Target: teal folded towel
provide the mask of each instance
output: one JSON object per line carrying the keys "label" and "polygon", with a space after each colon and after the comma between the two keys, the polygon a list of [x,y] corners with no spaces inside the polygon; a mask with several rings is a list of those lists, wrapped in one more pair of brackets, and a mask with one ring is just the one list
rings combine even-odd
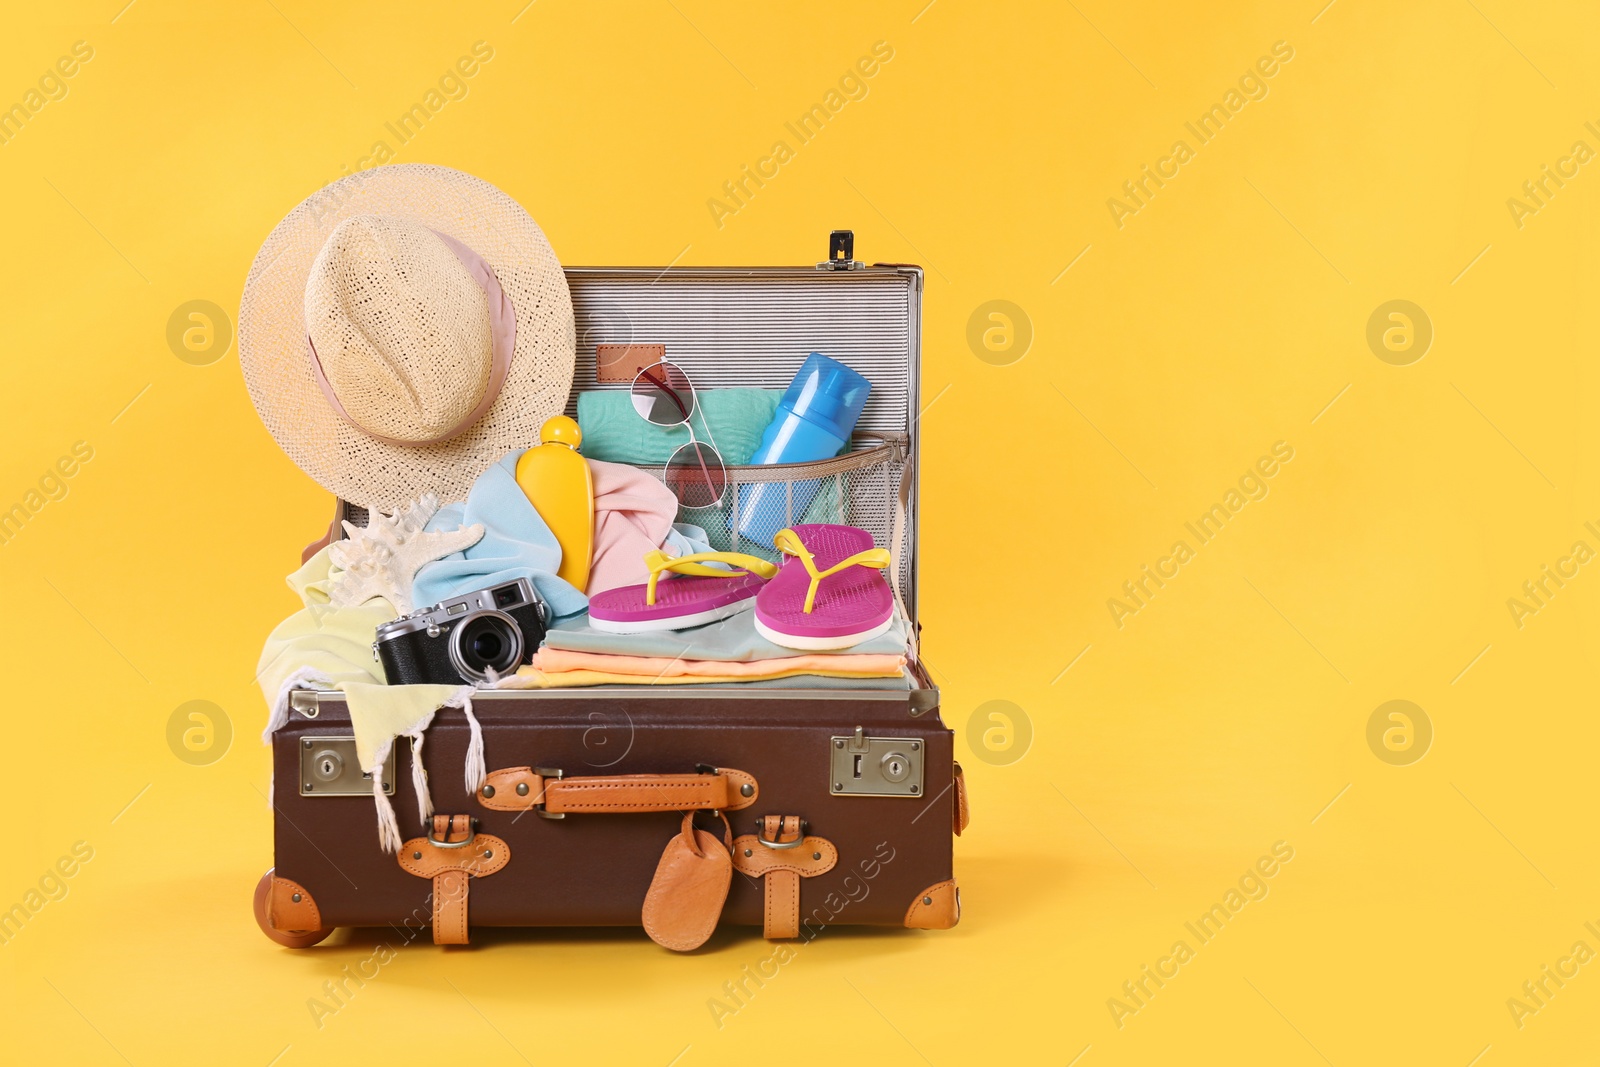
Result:
{"label": "teal folded towel", "polygon": [[[578,419],[582,435],[581,452],[589,459],[634,464],[664,463],[678,447],[690,441],[689,429],[683,426],[667,428],[652,425],[635,411],[627,389],[580,391],[578,399]],[[748,388],[707,389],[697,392],[697,409],[692,419],[696,439],[706,441],[706,431],[727,465],[745,465],[755,451],[767,426],[772,422],[783,391]]]}

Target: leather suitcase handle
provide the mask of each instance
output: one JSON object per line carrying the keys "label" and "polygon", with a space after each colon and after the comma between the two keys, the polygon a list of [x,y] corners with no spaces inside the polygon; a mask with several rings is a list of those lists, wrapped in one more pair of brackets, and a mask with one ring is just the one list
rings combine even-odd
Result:
{"label": "leather suitcase handle", "polygon": [[749,807],[759,799],[759,786],[752,774],[729,768],[716,768],[709,773],[606,775],[565,777],[559,769],[520,767],[490,771],[476,796],[483,807],[499,811],[534,811],[545,818],[560,819],[571,813],[612,814],[699,810],[732,811]]}

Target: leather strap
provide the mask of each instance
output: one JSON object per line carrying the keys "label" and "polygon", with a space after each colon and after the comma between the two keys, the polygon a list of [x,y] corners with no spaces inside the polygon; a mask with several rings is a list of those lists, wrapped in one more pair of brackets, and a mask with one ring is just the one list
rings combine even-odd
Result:
{"label": "leather strap", "polygon": [[769,939],[786,939],[798,937],[800,932],[800,880],[818,875],[832,869],[837,861],[837,848],[825,838],[803,835],[805,824],[798,816],[767,815],[761,819],[759,834],[741,836],[733,841],[734,867],[746,876],[764,878],[764,936]]}
{"label": "leather strap", "polygon": [[448,870],[436,875],[433,881],[433,942],[440,945],[468,943],[468,874],[459,870]]}
{"label": "leather strap", "polygon": [[429,836],[407,840],[398,854],[399,865],[410,874],[432,880],[432,923],[434,944],[465,944],[468,940],[468,905],[470,878],[487,876],[501,870],[510,860],[510,850],[506,842],[494,836],[475,832],[474,821],[470,816],[437,814],[433,817]]}
{"label": "leather strap", "polygon": [[486,808],[501,811],[539,810],[552,816],[573,813],[631,813],[698,810],[731,811],[749,807],[759,798],[759,787],[752,774],[728,768],[717,768],[714,773],[561,777],[547,777],[529,766],[491,771],[477,794],[478,802]]}
{"label": "leather strap", "polygon": [[955,762],[953,769],[953,780],[955,796],[955,802],[953,816],[953,831],[956,836],[960,836],[970,823],[970,810],[964,773],[959,762]]}
{"label": "leather strap", "polygon": [[[773,869],[765,878],[764,937],[771,939],[790,939],[799,935],[799,874],[789,869]],[[769,815],[763,817],[760,838],[774,844],[800,846],[804,825],[798,816],[783,816]],[[760,846],[773,852],[772,844],[765,844]]]}
{"label": "leather strap", "polygon": [[765,881],[764,937],[768,939],[791,939],[799,936],[799,874],[786,870],[775,870],[767,875]]}

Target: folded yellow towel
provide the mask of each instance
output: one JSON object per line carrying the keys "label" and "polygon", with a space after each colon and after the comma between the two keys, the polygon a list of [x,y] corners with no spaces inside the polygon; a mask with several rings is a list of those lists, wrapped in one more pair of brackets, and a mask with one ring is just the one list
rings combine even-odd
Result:
{"label": "folded yellow towel", "polygon": [[413,752],[412,777],[421,819],[425,820],[433,811],[425,772],[420,756],[423,734],[440,707],[460,707],[467,715],[472,736],[465,769],[465,792],[475,792],[483,776],[481,732],[471,709],[472,687],[463,685],[388,685],[372,651],[375,629],[397,615],[386,599],[372,599],[359,606],[333,606],[329,593],[339,575],[326,546],[287,578],[290,588],[301,597],[304,607],[280,623],[269,636],[258,663],[257,678],[270,707],[262,742],[270,744],[274,732],[289,720],[291,692],[301,689],[335,689],[345,693],[360,766],[372,774],[380,846],[392,853],[403,843],[393,807],[383,792],[381,769],[398,737],[410,737]]}

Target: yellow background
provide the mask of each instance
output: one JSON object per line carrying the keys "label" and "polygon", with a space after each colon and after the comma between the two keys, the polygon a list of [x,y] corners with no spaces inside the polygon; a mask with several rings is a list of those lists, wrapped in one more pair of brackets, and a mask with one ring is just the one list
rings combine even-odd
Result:
{"label": "yellow background", "polygon": [[[270,1064],[476,1059],[645,1063],[878,1062],[1559,1064],[1593,1061],[1600,964],[1590,963],[1519,1027],[1505,1003],[1600,924],[1593,660],[1600,568],[1589,563],[1519,628],[1506,604],[1599,521],[1592,292],[1600,178],[1591,162],[1519,227],[1506,203],[1600,121],[1593,9],[1501,1],[1178,3],[763,5],[676,0],[341,6],[282,0],[216,5],[109,0],[7,10],[0,39],[0,105],[20,98],[79,39],[95,54],[1,151],[0,507],[19,501],[77,440],[95,455],[0,553],[6,679],[0,907],[22,898],[78,840],[95,855],[0,953],[5,1049],[17,1062]],[[486,935],[472,952],[408,947],[319,1029],[306,1002],[383,938],[363,931],[299,955],[269,945],[250,919],[249,890],[272,859],[262,704],[251,678],[262,636],[294,605],[281,580],[327,515],[328,498],[282,456],[253,415],[233,351],[206,367],[180,362],[165,340],[172,310],[200,298],[233,310],[258,243],[293,205],[357,160],[477,40],[495,56],[397,157],[481,174],[529,207],[567,264],[799,264],[820,259],[829,228],[854,227],[859,258],[926,265],[921,618],[973,794],[974,824],[956,848],[966,916],[947,934],[826,932],[719,1029],[706,1002],[771,948],[743,932],[682,958],[636,933]],[[814,141],[720,228],[705,204],[881,40],[895,53]],[[1120,629],[1106,606],[1280,440],[1295,458]],[[1368,316],[1394,298],[1424,308],[1435,336],[1421,361],[1391,366],[1367,347]],[[180,762],[166,741],[173,709],[196,698],[225,708],[233,745],[210,766]],[[1398,698],[1423,708],[1435,736],[1420,762],[1386,764],[1366,741],[1373,709]],[[1184,930],[1280,840],[1295,853],[1209,945]],[[1280,40],[1294,55],[1208,145],[1184,130]],[[973,310],[997,298],[1022,308],[1032,345],[980,358],[966,340]],[[1106,202],[1183,137],[1196,155],[1119,229]],[[1120,1028],[1106,1002],[1182,938],[1195,956]],[[1012,747],[983,713],[995,699],[1014,703]]]}

